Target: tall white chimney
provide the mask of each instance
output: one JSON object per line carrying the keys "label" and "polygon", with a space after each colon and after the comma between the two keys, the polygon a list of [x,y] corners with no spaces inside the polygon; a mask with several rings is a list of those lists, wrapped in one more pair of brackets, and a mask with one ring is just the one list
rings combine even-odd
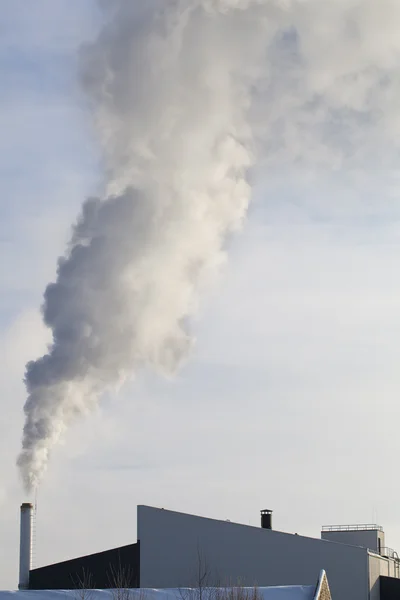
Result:
{"label": "tall white chimney", "polygon": [[32,567],[32,537],[33,515],[33,505],[29,503],[22,503],[20,511],[20,555],[19,578],[19,589],[29,589],[29,573]]}

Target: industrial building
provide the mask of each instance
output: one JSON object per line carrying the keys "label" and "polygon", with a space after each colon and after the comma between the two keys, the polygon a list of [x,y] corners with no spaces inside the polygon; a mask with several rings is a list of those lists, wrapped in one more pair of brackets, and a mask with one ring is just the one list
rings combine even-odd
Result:
{"label": "industrial building", "polygon": [[326,526],[322,528],[321,539],[313,538],[272,530],[272,511],[262,511],[260,528],[146,506],[137,506],[137,541],[131,545],[27,571],[25,547],[30,544],[30,540],[23,542],[26,535],[21,517],[21,558],[20,587],[32,589],[72,589],[84,574],[90,573],[93,588],[113,588],[113,574],[125,574],[125,587],[158,588],[179,588],[205,586],[235,585],[239,580],[242,586],[308,586],[315,581],[316,573],[326,571],[333,600],[394,600],[400,598],[399,559],[396,552],[386,548],[384,530],[376,525]]}

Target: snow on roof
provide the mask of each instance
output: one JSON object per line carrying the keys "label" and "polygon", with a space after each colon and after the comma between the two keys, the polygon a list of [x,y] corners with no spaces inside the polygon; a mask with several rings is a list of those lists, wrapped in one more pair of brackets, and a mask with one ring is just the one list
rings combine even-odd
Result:
{"label": "snow on roof", "polygon": [[[111,590],[91,590],[85,591],[77,589],[78,590],[34,590],[12,591],[0,591],[0,600],[115,600],[116,594]],[[261,587],[256,589],[261,600],[313,600],[315,590],[315,586],[284,586],[282,587]],[[192,590],[194,593],[193,598],[197,598],[196,590],[162,589],[131,589],[129,595],[129,600],[190,600]],[[125,594],[123,598],[128,598]]]}

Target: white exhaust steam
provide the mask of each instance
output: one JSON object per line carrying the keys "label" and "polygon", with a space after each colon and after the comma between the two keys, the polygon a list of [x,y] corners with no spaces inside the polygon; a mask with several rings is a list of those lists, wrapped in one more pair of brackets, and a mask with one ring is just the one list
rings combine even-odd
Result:
{"label": "white exhaust steam", "polygon": [[106,1],[106,23],[97,40],[82,50],[82,81],[91,103],[105,167],[104,196],[85,201],[65,256],[60,258],[56,282],[46,288],[43,310],[45,324],[52,330],[53,342],[47,355],[27,365],[26,380],[28,395],[22,449],[18,462],[26,489],[37,486],[45,472],[52,447],[75,418],[90,411],[107,388],[120,385],[143,365],[172,374],[189,352],[191,340],[186,326],[204,278],[221,262],[227,235],[241,227],[250,199],[249,172],[257,163],[276,176],[294,167],[308,171],[343,169],[357,173],[374,165],[391,177],[396,166],[400,123],[396,108],[399,95],[400,5],[396,0],[125,0]]}

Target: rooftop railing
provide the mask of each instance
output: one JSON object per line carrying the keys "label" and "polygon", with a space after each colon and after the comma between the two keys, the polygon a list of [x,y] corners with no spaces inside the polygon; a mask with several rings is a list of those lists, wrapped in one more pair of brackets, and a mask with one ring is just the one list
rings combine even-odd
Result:
{"label": "rooftop railing", "polygon": [[393,559],[398,561],[399,559],[399,557],[396,551],[391,548],[386,547],[382,547],[384,548],[381,548],[380,555],[387,558]]}
{"label": "rooftop railing", "polygon": [[323,526],[322,529],[323,532],[334,532],[355,531],[378,531],[383,532],[383,527],[376,524],[356,524],[354,525],[331,525]]}

